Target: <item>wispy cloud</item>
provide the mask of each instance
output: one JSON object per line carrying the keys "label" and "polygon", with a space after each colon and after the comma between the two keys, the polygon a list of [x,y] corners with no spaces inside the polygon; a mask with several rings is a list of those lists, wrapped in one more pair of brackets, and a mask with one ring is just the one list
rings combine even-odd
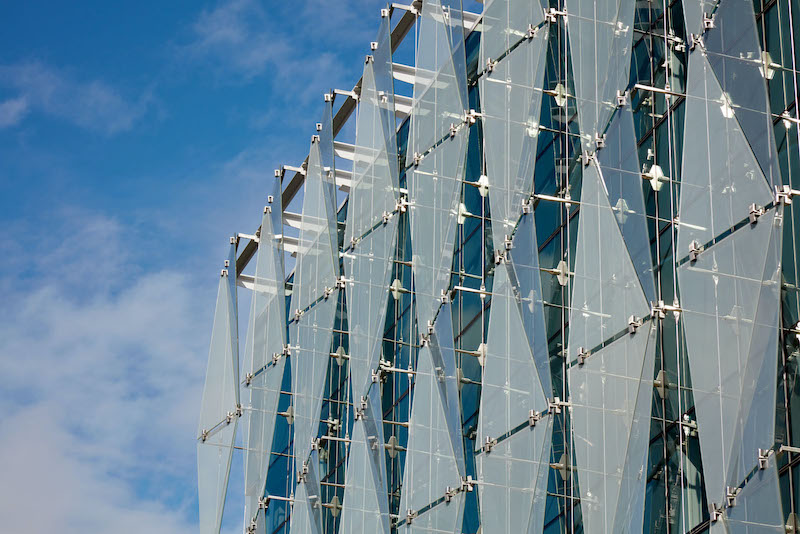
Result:
{"label": "wispy cloud", "polygon": [[123,222],[102,215],[75,211],[61,214],[61,224],[41,234],[41,250],[33,251],[0,243],[12,263],[25,265],[25,274],[6,271],[0,280],[4,304],[0,314],[0,470],[3,474],[0,497],[5,529],[10,532],[64,532],[68,534],[90,532],[182,532],[194,529],[194,438],[197,406],[203,377],[214,283],[200,284],[180,269],[152,269],[141,275],[134,269],[121,269],[121,264],[137,264],[143,245]]}
{"label": "wispy cloud", "polygon": [[[357,53],[350,62],[346,52],[355,48],[368,49],[370,38],[378,29],[378,10],[382,3],[375,0],[341,0],[335,3],[301,0],[287,4],[265,3],[258,0],[223,0],[212,9],[202,11],[192,25],[190,42],[179,50],[196,61],[208,62],[234,81],[249,81],[258,76],[267,75],[277,88],[283,87],[287,93],[299,93],[303,96],[318,93],[327,81],[328,88],[342,80],[353,84],[352,74],[358,71]],[[366,6],[374,6],[374,17],[364,16]]]}
{"label": "wispy cloud", "polygon": [[27,112],[38,112],[64,120],[86,129],[111,135],[130,130],[145,114],[154,101],[152,90],[147,90],[135,98],[128,98],[117,89],[100,79],[78,80],[68,73],[40,62],[33,61],[14,64],[0,65],[0,86],[17,93],[17,97],[0,104],[0,128],[12,126],[19,123]]}
{"label": "wispy cloud", "polygon": [[0,102],[0,129],[6,128],[18,124],[24,117],[27,113],[29,109],[27,97],[21,95],[21,97],[9,99],[2,102]]}

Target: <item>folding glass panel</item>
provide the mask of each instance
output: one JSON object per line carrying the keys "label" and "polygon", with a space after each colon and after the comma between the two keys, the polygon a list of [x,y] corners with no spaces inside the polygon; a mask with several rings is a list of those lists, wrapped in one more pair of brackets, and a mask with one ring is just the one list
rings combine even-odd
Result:
{"label": "folding glass panel", "polygon": [[346,286],[349,317],[349,340],[350,362],[349,367],[354,399],[364,395],[371,382],[371,372],[376,370],[381,354],[383,333],[390,280],[392,272],[398,216],[394,216],[385,224],[380,225],[344,255],[345,272],[348,282]]}
{"label": "folding glass panel", "polygon": [[650,308],[628,252],[595,162],[591,162],[590,166],[584,167],[573,287],[569,337],[569,356],[571,361],[577,359],[579,350],[590,351],[596,346],[627,330],[631,317],[642,319],[649,315]]}
{"label": "folding glass panel", "polygon": [[330,176],[321,167],[319,142],[311,142],[305,182],[303,201],[303,209],[295,275],[292,293],[292,312],[303,310],[323,296],[324,289],[335,287],[339,264],[338,257],[338,243],[335,213],[331,213],[332,202],[329,197]]}
{"label": "folding glass panel", "polygon": [[789,530],[783,522],[784,517],[781,504],[782,500],[779,485],[779,479],[775,456],[771,455],[768,461],[766,469],[755,471],[736,497],[735,506],[727,509],[727,522],[729,534],[783,534]]}
{"label": "folding glass panel", "polygon": [[[580,487],[581,508],[585,532],[641,532],[643,500],[639,500],[636,509],[627,510],[630,515],[618,514],[618,506],[629,507],[635,503],[636,491],[644,492],[643,479],[639,474],[646,464],[649,417],[652,398],[652,381],[654,346],[648,347],[648,327],[644,326],[632,335],[627,334],[586,358],[583,364],[573,363],[569,370],[570,395],[576,459],[575,463]],[[619,499],[623,491],[628,500],[623,502]],[[633,487],[638,479],[639,487]],[[641,402],[636,401],[641,393]]]}
{"label": "folding glass panel", "polygon": [[446,534],[457,532],[463,520],[464,502],[464,493],[458,493],[448,502],[441,502],[418,517],[414,518],[411,523],[405,523],[396,529],[399,534]]}
{"label": "folding glass panel", "polygon": [[[776,225],[770,238],[758,301],[750,304],[756,308],[747,362],[742,378],[742,391],[737,420],[737,429],[734,439],[734,447],[727,476],[727,486],[738,486],[758,462],[758,449],[766,450],[772,447],[775,440],[775,417],[770,416],[775,412],[777,388],[777,362],[779,358],[779,345],[781,277],[781,261],[782,227]],[[776,217],[775,222],[782,220]]]}
{"label": "folding glass panel", "polygon": [[451,306],[448,301],[441,309],[434,324],[434,332],[430,339],[431,354],[435,373],[438,378],[437,383],[445,410],[450,437],[461,477],[466,475],[464,457],[462,426],[459,393],[459,380],[454,348],[452,314]]}
{"label": "folding glass panel", "polygon": [[772,195],[738,123],[731,114],[729,104],[705,56],[697,50],[690,54],[687,88],[686,115],[680,207],[680,221],[677,257],[684,258],[689,254],[690,244],[704,245],[749,216],[750,204],[765,206],[772,200]]}
{"label": "folding glass panel", "polygon": [[537,25],[545,18],[538,2],[496,0],[487,7],[487,17],[493,18],[491,26],[483,26],[481,55],[484,66],[522,40],[521,44],[494,65],[493,69],[479,79],[483,118],[485,153],[488,179],[494,248],[502,251],[505,237],[511,235],[522,211],[522,202],[532,191],[542,93],[544,70],[548,38],[548,25],[541,28],[533,39],[527,39],[528,24]]}
{"label": "folding glass panel", "polygon": [[548,417],[532,427],[524,428],[510,437],[500,442],[488,452],[481,452],[476,458],[479,486],[482,529],[486,532],[513,533],[541,532],[543,527],[545,495],[547,488],[547,472],[549,465],[551,442],[552,418]]}
{"label": "folding glass panel", "polygon": [[649,233],[642,187],[644,182],[641,173],[641,166],[638,155],[637,139],[630,105],[618,109],[606,133],[606,146],[597,152],[598,161],[608,198],[646,297],[648,301],[655,302],[656,298]]}
{"label": "folding glass panel", "polygon": [[734,116],[751,147],[754,154],[768,183],[772,185],[780,182],[780,175],[767,93],[766,78],[773,76],[776,66],[769,57],[763,56],[751,0],[726,0],[719,3],[714,13],[714,26],[704,34],[705,48],[708,60],[724,92],[725,98],[730,107],[728,112]]}
{"label": "folding glass panel", "polygon": [[[769,210],[752,225],[748,220],[751,205],[766,206],[771,200],[770,191],[739,126],[705,57],[695,50],[690,57],[678,243],[682,263],[678,270],[683,318],[708,501],[718,505],[724,502],[726,486],[741,478],[757,461],[757,449],[772,446],[776,347],[774,340],[777,312],[775,279],[778,266],[775,245],[770,250],[775,218],[774,210]],[[688,256],[690,250],[702,250],[694,262]],[[759,435],[742,435],[757,430]],[[762,326],[754,328],[754,321]]]}
{"label": "folding glass panel", "polygon": [[538,256],[539,252],[534,213],[522,214],[513,239],[512,248],[509,253],[511,269],[509,273],[512,286],[519,296],[519,306],[526,336],[536,367],[544,395],[549,398],[552,393],[548,347],[545,327],[542,290]]}
{"label": "folding glass panel", "polygon": [[363,418],[354,422],[354,429],[349,452],[340,532],[358,534],[389,533],[390,529],[385,484],[376,485],[376,483],[385,481],[375,472],[380,472],[384,456],[382,437],[375,435],[374,431],[380,426],[368,425]]}
{"label": "folding glass panel", "polygon": [[[417,512],[445,495],[447,489],[460,487],[460,478],[450,438],[445,411],[438,388],[436,376],[429,345],[420,348],[414,384],[409,430],[400,508],[400,517],[405,517],[409,511]],[[460,508],[454,501],[448,504],[441,503],[439,507],[456,513],[443,513],[437,509],[437,518],[434,523],[445,531],[454,533],[460,512],[454,509]],[[415,518],[410,528],[411,531],[425,532],[430,530]]]}
{"label": "folding glass panel", "polygon": [[634,9],[635,0],[567,0],[569,40],[578,111],[579,125],[584,147],[593,148],[595,135],[603,133],[616,104],[617,91],[624,91],[627,87],[631,59],[630,55],[633,35]]}
{"label": "folding glass panel", "polygon": [[[386,136],[385,113],[388,105],[382,101],[385,96],[376,89],[374,61],[370,58],[365,65],[362,81],[361,95],[358,113],[354,161],[353,180],[348,202],[348,223],[345,235],[345,247],[366,234],[370,229],[381,223],[383,214],[394,211],[397,202],[396,149]],[[392,118],[394,113],[392,104],[391,110]]]}
{"label": "folding glass panel", "polygon": [[[305,461],[311,448],[311,443],[317,432],[327,369],[330,360],[331,342],[338,295],[335,289],[338,270],[338,248],[336,244],[336,219],[330,212],[330,205],[326,187],[329,175],[320,166],[319,142],[312,142],[309,157],[304,191],[302,225],[292,295],[292,310],[296,313],[289,327],[289,338],[293,348],[292,361],[294,424],[294,450],[299,466]],[[297,315],[310,306],[309,310]]]}
{"label": "folding glass panel", "polygon": [[414,153],[423,154],[448,133],[452,125],[457,125],[464,121],[464,114],[467,107],[466,64],[463,45],[453,48],[451,38],[458,42],[457,36],[461,31],[461,11],[460,0],[444,0],[444,8],[439,0],[424,0],[419,25],[414,91],[414,101],[411,118],[409,142],[406,165],[411,164]]}
{"label": "folding glass panel", "polygon": [[432,320],[441,303],[442,292],[448,288],[457,220],[456,212],[460,196],[465,157],[467,130],[463,127],[451,138],[447,139],[433,151],[423,158],[419,165],[414,167],[411,177],[411,194],[412,204],[410,214],[413,254],[413,269],[419,325],[425,325]]}
{"label": "folding glass panel", "polygon": [[508,265],[501,263],[495,267],[487,340],[487,352],[483,366],[482,385],[478,426],[478,444],[482,444],[488,439],[495,439],[523,423],[527,423],[531,409],[540,412],[547,408],[547,401],[541,386],[534,361],[526,337],[520,335],[524,328],[518,303],[508,277]]}
{"label": "folding glass panel", "polygon": [[246,389],[249,396],[249,404],[246,408],[246,421],[245,488],[245,517],[249,522],[258,511],[258,500],[263,496],[269,462],[276,416],[286,359],[281,356],[286,340],[284,279],[279,241],[274,235],[272,225],[272,212],[266,209],[262,221],[256,263],[250,318],[245,348],[245,371],[250,379]]}
{"label": "folding glass panel", "polygon": [[298,466],[305,462],[311,449],[312,443],[317,435],[328,367],[330,360],[333,327],[336,311],[338,292],[334,292],[331,296],[321,301],[298,320],[289,326],[290,339],[295,340],[295,346],[291,358],[293,386],[294,427],[294,450]]}
{"label": "folding glass panel", "polygon": [[290,534],[322,534],[321,526],[319,518],[319,513],[317,509],[320,505],[320,497],[318,489],[310,480],[298,482],[296,487],[290,520]]}
{"label": "folding glass panel", "polygon": [[[642,431],[640,425],[649,423],[654,346],[647,351],[649,324],[641,324],[649,314],[649,308],[595,162],[584,168],[569,333],[569,378],[576,463],[581,493],[581,509],[586,532],[622,532],[641,524],[643,508],[627,510],[627,515],[617,513],[618,503],[628,506],[635,493],[629,484],[641,479],[637,472],[644,467],[648,442],[639,438]],[[630,322],[641,325],[631,333],[627,333]],[[621,491],[629,499],[624,503],[620,502]],[[631,469],[636,469],[636,478],[630,479]],[[636,403],[641,389],[642,402]]]}
{"label": "folding glass panel", "polygon": [[223,271],[220,279],[210,346],[205,386],[203,392],[198,430],[197,456],[198,460],[198,488],[201,532],[210,534],[219,532],[224,506],[236,429],[238,422],[236,397],[238,388],[233,364],[238,348],[234,344],[231,316],[233,308],[228,271]]}

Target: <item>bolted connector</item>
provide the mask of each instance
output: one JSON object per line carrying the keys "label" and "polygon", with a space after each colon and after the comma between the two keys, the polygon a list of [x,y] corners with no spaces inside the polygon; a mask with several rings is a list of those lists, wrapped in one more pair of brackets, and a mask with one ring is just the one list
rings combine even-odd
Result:
{"label": "bolted connector", "polygon": [[451,123],[449,131],[449,134],[451,138],[454,138],[457,133],[457,127],[455,124]]}
{"label": "bolted connector", "polygon": [[206,441],[209,436],[209,430],[203,430],[201,433],[201,441],[204,442]]}
{"label": "bolted connector", "polygon": [[461,485],[460,492],[472,492],[476,483],[470,474],[469,476],[461,477]]}
{"label": "bolted connector", "polygon": [[691,262],[696,261],[699,255],[704,249],[703,245],[698,242],[697,240],[693,240],[689,246],[689,258]]}
{"label": "bolted connector", "polygon": [[446,490],[444,495],[444,499],[446,503],[450,503],[453,497],[455,497],[458,491],[454,489],[447,485]]}
{"label": "bolted connector", "polygon": [[401,195],[398,200],[396,205],[396,209],[401,213],[405,213],[407,210],[409,204],[408,203],[408,199],[405,195]]}
{"label": "bolted connector", "polygon": [[701,49],[705,49],[704,41],[702,37],[702,35],[699,35],[691,34],[691,41],[690,50],[693,50],[698,47]]}
{"label": "bolted connector", "polygon": [[793,193],[791,187],[787,185],[781,186],[775,186],[775,205],[781,205],[785,206],[791,204]]}
{"label": "bolted connector", "polygon": [[382,224],[387,225],[392,215],[390,212],[384,211],[382,215]]}
{"label": "bolted connector", "polygon": [[505,235],[504,238],[504,247],[506,251],[510,251],[511,250],[513,246],[513,242],[510,235]]}
{"label": "bolted connector", "polygon": [[522,213],[525,214],[530,214],[533,210],[531,198],[530,197],[522,200]]}
{"label": "bolted connector", "polygon": [[768,463],[770,451],[758,448],[758,465],[760,470],[764,470],[768,467]]}
{"label": "bolted connector", "polygon": [[712,503],[711,520],[712,522],[716,522],[722,519],[724,509],[720,506],[715,503]]}
{"label": "bolted connector", "polygon": [[414,166],[418,166],[420,163],[422,159],[422,155],[417,152],[416,151],[413,155],[413,164]]}
{"label": "bolted connector", "polygon": [[488,453],[490,453],[494,447],[497,443],[497,441],[488,436],[487,435],[484,443],[482,447],[483,452]]}
{"label": "bolted connector", "polygon": [[303,315],[303,311],[299,309],[298,308],[295,312],[294,317],[295,322],[298,322],[302,316]]}
{"label": "bolted connector", "polygon": [[371,42],[370,45],[370,49],[373,51],[377,50],[378,48],[379,43],[377,42]]}
{"label": "bolted connector", "polygon": [[390,16],[390,12],[389,9],[383,8],[380,11],[382,19],[383,18]]}
{"label": "bolted connector", "polygon": [[561,406],[562,404],[559,397],[555,397],[551,400],[548,400],[548,409],[549,413],[556,415],[561,413]]}
{"label": "bolted connector", "polygon": [[534,410],[530,410],[528,418],[528,422],[530,427],[534,427],[539,420],[541,419],[541,415],[537,412]]}
{"label": "bolted connector", "polygon": [[343,276],[336,280],[336,287],[339,289],[344,290],[346,287],[347,279]]}
{"label": "bolted connector", "polygon": [[491,73],[496,65],[496,61],[494,61],[490,58],[488,58],[487,61],[485,69],[487,73]]}
{"label": "bolted connector", "polygon": [[528,27],[527,33],[526,35],[527,39],[531,39],[535,38],[538,33],[539,29],[538,26],[534,26],[533,24],[529,24]]}
{"label": "bolted connector", "polygon": [[504,251],[496,250],[495,249],[493,258],[495,263],[493,264],[498,265],[504,262],[505,256],[505,255]]}
{"label": "bolted connector", "polygon": [[643,325],[643,321],[641,318],[634,315],[631,315],[628,320],[628,334],[634,334],[639,327]]}
{"label": "bolted connector", "polygon": [[577,362],[579,366],[580,366],[584,365],[586,358],[590,355],[590,351],[587,350],[582,347],[578,348]]}
{"label": "bolted connector", "polygon": [[616,101],[617,107],[623,107],[627,105],[628,93],[625,91],[618,90],[616,96]]}
{"label": "bolted connector", "polygon": [[323,297],[326,301],[329,298],[332,293],[334,288],[325,287],[323,291]]}
{"label": "bolted connector", "polygon": [[595,142],[596,146],[598,149],[603,148],[606,146],[606,135],[597,133],[595,136]]}
{"label": "bolted connector", "polygon": [[704,13],[703,18],[703,26],[704,30],[708,30],[714,28],[715,26],[715,16],[714,14],[710,14]]}
{"label": "bolted connector", "polygon": [[406,525],[410,525],[416,517],[416,512],[410,509],[407,510],[405,521],[406,520]]}
{"label": "bolted connector", "polygon": [[253,374],[251,373],[247,373],[245,376],[245,382],[246,386],[249,386],[251,383],[253,378]]}
{"label": "bolted connector", "polygon": [[754,203],[749,206],[749,218],[750,224],[756,224],[758,220],[765,212],[765,208]]}
{"label": "bolted connector", "polygon": [[734,487],[726,487],[726,504],[728,508],[732,508],[732,507],[736,506],[736,498],[740,491],[740,488]]}

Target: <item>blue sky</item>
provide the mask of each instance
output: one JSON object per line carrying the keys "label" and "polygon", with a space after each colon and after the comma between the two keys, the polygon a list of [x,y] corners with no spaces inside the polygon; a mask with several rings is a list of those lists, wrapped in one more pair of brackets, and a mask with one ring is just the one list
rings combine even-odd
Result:
{"label": "blue sky", "polygon": [[[0,509],[5,533],[189,532],[196,531],[195,433],[218,275],[231,234],[252,232],[258,224],[266,190],[278,165],[301,163],[322,110],[322,94],[332,88],[350,89],[358,78],[385,3],[375,0],[264,2],[250,0],[145,2],[4,2],[0,9],[0,255],[4,260],[0,288]],[[225,528],[237,531],[241,513],[235,509]]]}

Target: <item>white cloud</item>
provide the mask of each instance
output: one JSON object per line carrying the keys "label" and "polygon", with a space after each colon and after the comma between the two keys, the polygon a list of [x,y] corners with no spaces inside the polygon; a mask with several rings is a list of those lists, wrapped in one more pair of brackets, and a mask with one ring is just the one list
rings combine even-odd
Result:
{"label": "white cloud", "polygon": [[[35,111],[64,120],[86,129],[111,135],[130,130],[145,114],[153,102],[152,92],[147,90],[137,98],[130,100],[113,87],[101,80],[78,81],[67,73],[39,62],[23,62],[9,65],[0,65],[0,86],[16,91],[19,96],[0,105],[0,128],[3,124],[3,106],[11,102],[24,102],[24,110],[16,113]],[[22,119],[22,114],[11,118]],[[14,111],[12,103],[8,111]]]}
{"label": "white cloud", "polygon": [[210,276],[198,282],[177,268],[152,270],[143,275],[123,266],[141,261],[136,234],[117,220],[77,211],[61,214],[62,224],[41,235],[41,249],[33,251],[0,244],[11,255],[9,263],[26,267],[18,272],[5,271],[0,282],[4,305],[0,311],[0,474],[0,504],[4,531],[43,533],[58,531],[67,534],[91,532],[179,532],[195,530],[195,433],[216,280]]}
{"label": "white cloud", "polygon": [[20,97],[6,100],[0,103],[0,129],[1,129],[13,126],[19,123],[27,113],[29,109],[28,100],[24,95]]}

